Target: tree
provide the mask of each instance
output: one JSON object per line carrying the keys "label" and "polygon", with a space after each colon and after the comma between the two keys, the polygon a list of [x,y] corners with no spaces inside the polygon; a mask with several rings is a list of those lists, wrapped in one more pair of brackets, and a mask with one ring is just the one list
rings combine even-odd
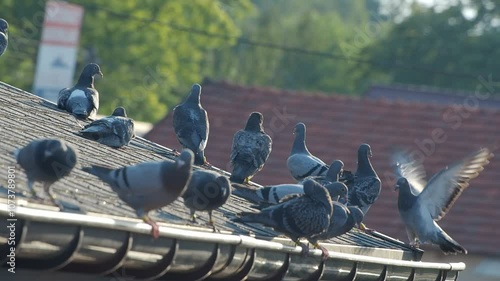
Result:
{"label": "tree", "polygon": [[[364,66],[365,75],[363,79],[372,79],[383,71],[390,83],[420,84],[462,90],[474,90],[478,84],[477,78],[481,76],[485,77],[497,71],[495,63],[500,57],[500,52],[495,48],[500,42],[498,35],[498,29],[492,19],[498,17],[497,5],[490,6],[486,5],[487,1],[473,1],[474,5],[465,5],[460,2],[441,11],[413,4],[411,15],[404,19],[401,23],[394,25],[388,33],[365,48],[364,52],[368,59],[384,62],[391,62],[382,67]],[[472,8],[472,13],[476,16],[470,16]]]}
{"label": "tree", "polygon": [[[234,44],[236,40],[226,40],[194,33],[191,29],[196,29],[235,36],[239,36],[239,30],[234,22],[253,8],[249,0],[230,1],[226,0],[200,1],[189,1],[175,0],[171,1],[153,0],[146,1],[132,0],[110,0],[105,2],[96,0],[74,0],[70,2],[84,6],[85,10],[76,76],[84,65],[92,60],[100,63],[104,78],[95,82],[101,96],[100,114],[110,114],[115,106],[125,106],[131,118],[155,122],[165,115],[168,107],[174,107],[189,90],[192,83],[201,83],[204,53],[212,49]],[[3,15],[13,15],[7,19],[10,24],[10,38],[12,43],[2,59],[0,74],[2,81],[27,90],[31,90],[34,73],[34,65],[43,19],[45,1],[7,0],[2,3]],[[190,30],[180,28],[189,26]]]}

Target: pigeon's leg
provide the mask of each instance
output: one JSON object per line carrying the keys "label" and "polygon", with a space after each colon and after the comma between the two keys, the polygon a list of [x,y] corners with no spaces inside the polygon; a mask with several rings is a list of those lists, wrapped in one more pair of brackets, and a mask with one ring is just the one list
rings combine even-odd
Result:
{"label": "pigeon's leg", "polygon": [[58,206],[61,210],[64,209],[60,203],[56,200],[56,195],[52,193],[50,187],[52,183],[44,182],[43,187],[45,192],[49,197],[50,201],[56,206]]}
{"label": "pigeon's leg", "polygon": [[76,124],[82,129],[85,127],[79,123],[79,119],[73,115],[72,115],[75,119]]}
{"label": "pigeon's leg", "polygon": [[299,241],[301,240],[297,239],[294,241],[296,245],[301,247],[302,249],[301,255],[303,256],[307,256],[309,252],[309,246],[304,243],[303,243]]}
{"label": "pigeon's leg", "polygon": [[190,209],[190,222],[194,224],[195,223],[197,223],[196,218],[197,218],[196,213],[197,212],[193,209]]}
{"label": "pigeon's leg", "polygon": [[160,233],[158,224],[146,214],[142,217],[142,219],[143,221],[148,224],[151,225],[152,229],[151,230],[151,235],[156,239],[158,238]]}
{"label": "pigeon's leg", "polygon": [[40,199],[40,197],[39,197],[34,189],[34,182],[32,180],[28,180],[28,187],[30,191],[30,192],[34,199]]}
{"label": "pigeon's leg", "polygon": [[370,233],[370,234],[374,232],[376,230],[372,229],[371,229],[367,227],[366,226],[364,223],[360,223],[360,227],[359,225],[360,230],[364,231],[366,233]]}
{"label": "pigeon's leg", "polygon": [[209,216],[209,220],[208,225],[212,226],[213,232],[218,232],[218,231],[215,226],[214,223],[212,216],[212,211],[210,211],[212,210],[208,211]]}
{"label": "pigeon's leg", "polygon": [[325,261],[328,259],[329,255],[329,251],[324,247],[318,244],[320,243],[316,242],[314,243],[313,244],[314,248],[317,249],[321,249],[322,253],[322,260]]}

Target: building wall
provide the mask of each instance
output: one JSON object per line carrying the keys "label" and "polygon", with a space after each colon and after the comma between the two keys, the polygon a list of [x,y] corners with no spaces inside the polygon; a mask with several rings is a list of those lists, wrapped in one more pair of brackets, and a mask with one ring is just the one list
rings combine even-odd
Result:
{"label": "building wall", "polygon": [[490,256],[474,254],[462,255],[443,255],[441,251],[426,250],[421,261],[445,263],[458,262],[464,262],[466,265],[466,270],[460,273],[458,280],[463,281],[500,281],[500,256]]}

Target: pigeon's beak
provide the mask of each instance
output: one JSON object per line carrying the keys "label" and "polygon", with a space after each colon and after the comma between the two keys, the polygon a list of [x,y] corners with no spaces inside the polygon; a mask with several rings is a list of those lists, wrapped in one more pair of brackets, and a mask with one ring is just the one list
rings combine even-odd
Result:
{"label": "pigeon's beak", "polygon": [[347,205],[348,201],[348,196],[346,195],[342,197],[343,199],[346,203]]}
{"label": "pigeon's beak", "polygon": [[102,79],[103,75],[103,74],[100,70],[98,74]]}
{"label": "pigeon's beak", "polygon": [[394,188],[394,191],[399,190],[399,186],[400,187],[397,183]]}

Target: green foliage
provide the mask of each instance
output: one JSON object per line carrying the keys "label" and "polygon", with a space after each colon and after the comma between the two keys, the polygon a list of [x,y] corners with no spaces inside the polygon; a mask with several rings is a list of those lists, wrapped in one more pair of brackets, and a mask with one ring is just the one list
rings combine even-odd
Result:
{"label": "green foliage", "polygon": [[[461,3],[438,12],[433,9],[424,8],[419,6],[413,6],[412,14],[400,23],[393,26],[387,34],[365,48],[364,53],[371,59],[375,60],[393,62],[383,67],[364,66],[365,79],[372,79],[384,72],[389,82],[394,83],[429,85],[460,90],[475,90],[478,84],[477,76],[488,77],[491,73],[495,78],[496,62],[500,57],[500,52],[496,47],[500,42],[498,35],[499,27],[494,27],[492,19],[498,16],[498,5],[491,9],[481,5],[487,1],[475,1],[473,8],[477,12],[475,17],[466,17],[465,8]],[[394,67],[399,65],[407,68]]]}
{"label": "green foliage", "polygon": [[256,42],[265,42],[283,45],[290,48],[296,48],[336,55],[336,60],[302,53],[284,51],[274,48],[268,48],[242,42],[233,47],[217,50],[212,54],[210,66],[207,73],[218,79],[223,79],[250,85],[270,85],[276,87],[303,90],[337,91],[344,93],[358,94],[360,87],[352,82],[359,74],[354,63],[349,60],[350,56],[356,55],[386,29],[384,20],[378,16],[378,1],[369,0],[357,1],[330,1],[318,0],[308,1],[296,0],[258,1],[253,1],[258,8],[257,13],[241,22],[242,36]]}
{"label": "green foliage", "polygon": [[[101,96],[100,114],[110,114],[115,107],[121,105],[127,108],[129,115],[137,120],[156,121],[163,117],[169,107],[175,106],[189,90],[192,83],[200,83],[203,78],[201,72],[205,51],[236,43],[234,41],[204,36],[178,30],[174,26],[187,26],[191,28],[235,36],[239,36],[239,30],[234,21],[253,8],[248,0],[229,1],[225,0],[213,1],[195,0],[191,1],[175,0],[168,1],[156,0],[111,0],[107,1],[89,0],[75,0],[70,2],[84,6],[85,11],[77,69],[75,75],[78,75],[85,64],[92,61],[99,62],[105,78],[96,80],[96,86]],[[2,3],[2,11],[10,25],[10,44],[0,66],[0,74],[1,80],[27,90],[31,90],[34,73],[34,67],[43,19],[45,1],[9,0]]]}

